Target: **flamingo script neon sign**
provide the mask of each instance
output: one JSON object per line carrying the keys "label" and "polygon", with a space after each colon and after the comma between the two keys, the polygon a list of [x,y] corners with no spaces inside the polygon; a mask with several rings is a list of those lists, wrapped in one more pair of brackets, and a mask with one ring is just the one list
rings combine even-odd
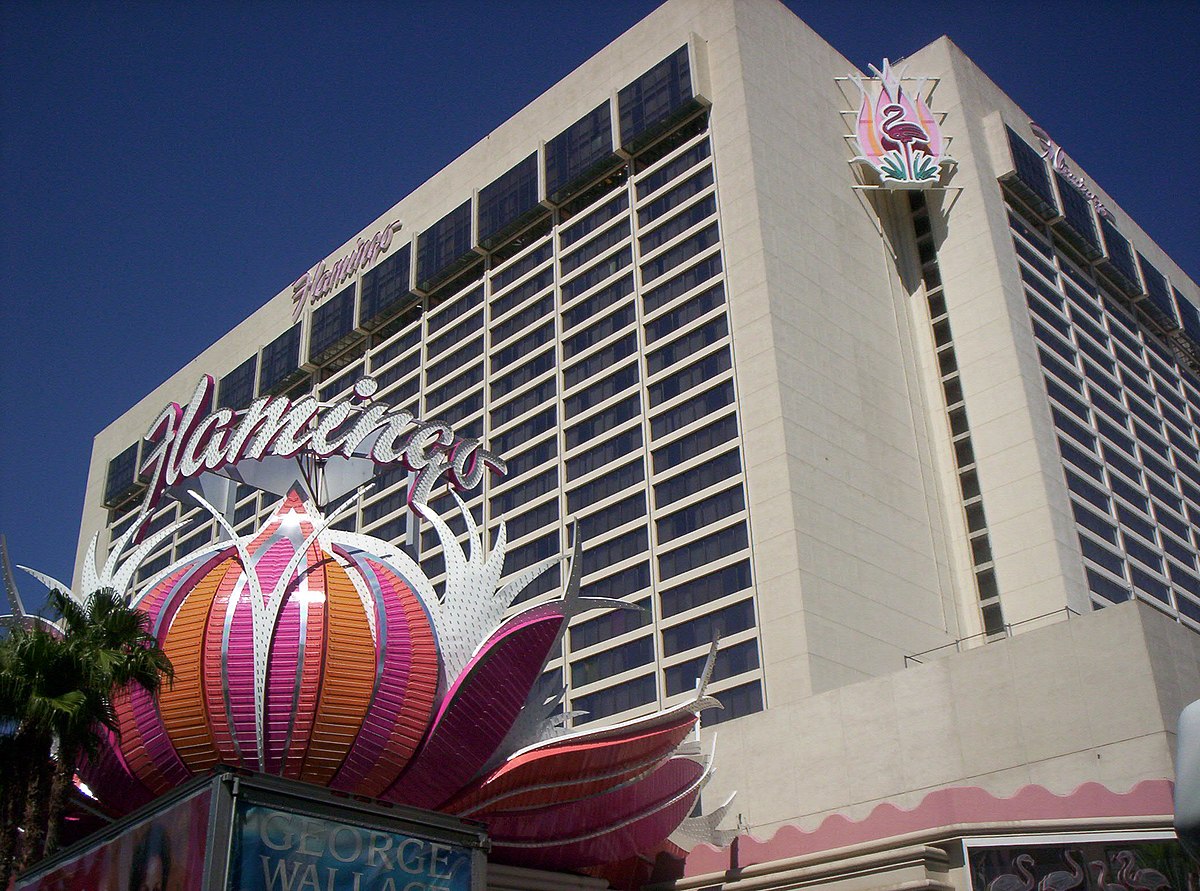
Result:
{"label": "flamingo script neon sign", "polygon": [[1058,172],[1092,204],[1097,214],[1112,221],[1112,214],[1099,198],[1090,188],[1082,177],[1073,170],[1067,162],[1063,150],[1049,135],[1046,131],[1035,123],[1030,121],[1030,128],[1034,135],[1043,145],[1044,150],[1043,157],[1050,162],[1053,169]]}
{"label": "flamingo script neon sign", "polygon": [[141,511],[149,513],[167,488],[206,473],[216,473],[245,459],[291,458],[304,454],[317,459],[370,461],[375,465],[399,465],[416,474],[409,490],[409,501],[424,496],[441,477],[455,490],[468,491],[479,486],[486,469],[503,474],[506,462],[482,446],[482,440],[457,437],[451,427],[441,422],[424,422],[406,410],[370,401],[379,385],[369,376],[356,382],[352,396],[324,406],[312,394],[293,401],[285,397],[260,397],[241,412],[222,407],[212,412],[214,378],[204,374],[186,406],[171,402],[157,417],[144,438],[153,444],[140,470],[150,480]]}

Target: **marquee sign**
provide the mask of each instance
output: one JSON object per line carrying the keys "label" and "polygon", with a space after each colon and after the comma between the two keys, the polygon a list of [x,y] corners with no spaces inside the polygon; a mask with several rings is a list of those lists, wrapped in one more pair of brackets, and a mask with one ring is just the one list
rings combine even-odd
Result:
{"label": "marquee sign", "polygon": [[938,186],[943,166],[952,162],[947,153],[949,140],[942,136],[939,117],[930,110],[928,103],[935,81],[927,78],[906,78],[900,68],[893,68],[888,60],[884,58],[882,70],[869,66],[875,78],[863,78],[856,75],[848,79],[858,87],[860,99],[852,137],[860,154],[853,160],[867,168],[884,188],[923,189]]}
{"label": "marquee sign", "polygon": [[369,240],[358,239],[355,247],[329,268],[323,260],[293,283],[292,290],[293,309],[292,314],[293,322],[298,320],[305,305],[314,305],[327,296],[333,289],[360,271],[369,268],[378,256],[389,251],[395,233],[401,230],[403,224],[398,220],[374,234]]}
{"label": "marquee sign", "polygon": [[390,832],[259,805],[240,805],[236,814],[228,889],[239,891],[276,891],[280,889],[312,889],[316,891],[479,891],[483,886],[482,876],[474,874],[472,849],[405,833]]}
{"label": "marquee sign", "polygon": [[1073,170],[1067,162],[1064,151],[1049,135],[1046,131],[1034,122],[1030,121],[1030,128],[1034,135],[1043,145],[1043,156],[1051,165],[1052,169],[1058,172],[1092,204],[1097,214],[1112,221],[1114,217],[1098,196],[1092,191],[1083,178]]}
{"label": "marquee sign", "polygon": [[459,438],[446,423],[421,421],[409,411],[370,401],[379,385],[368,376],[355,383],[352,396],[324,406],[311,393],[294,401],[284,397],[261,397],[239,412],[224,407],[213,411],[214,378],[204,374],[186,407],[172,401],[157,417],[144,438],[153,444],[143,462],[140,472],[150,481],[141,510],[148,514],[167,488],[206,473],[229,475],[228,469],[242,461],[307,456],[321,462],[359,460],[372,475],[377,466],[400,465],[415,474],[409,493],[410,503],[418,493],[427,493],[443,477],[454,490],[466,492],[478,487],[486,469],[503,474],[506,462],[484,447],[481,440]]}

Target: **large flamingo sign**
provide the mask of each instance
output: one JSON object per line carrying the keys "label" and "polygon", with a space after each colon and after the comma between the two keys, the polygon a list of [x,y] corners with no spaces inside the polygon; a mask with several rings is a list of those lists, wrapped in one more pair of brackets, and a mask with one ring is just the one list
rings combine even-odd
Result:
{"label": "large flamingo sign", "polygon": [[937,186],[941,177],[942,166],[950,160],[946,154],[947,140],[943,138],[937,118],[930,109],[925,98],[927,79],[907,79],[885,59],[881,70],[870,65],[874,78],[852,77],[862,96],[855,123],[855,136],[860,154],[855,160],[866,164],[878,175],[881,185],[891,188],[927,188]]}

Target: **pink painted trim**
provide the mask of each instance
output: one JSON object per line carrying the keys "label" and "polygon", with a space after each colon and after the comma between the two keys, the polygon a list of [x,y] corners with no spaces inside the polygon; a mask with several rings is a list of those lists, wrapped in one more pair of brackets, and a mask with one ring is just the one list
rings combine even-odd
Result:
{"label": "pink painted trim", "polygon": [[[1141,781],[1126,793],[1116,793],[1095,782],[1084,783],[1069,794],[1060,796],[1038,785],[1027,785],[1010,797],[1000,798],[978,787],[953,787],[932,791],[912,810],[903,810],[889,803],[880,804],[861,821],[852,821],[841,815],[828,816],[816,829],[808,832],[791,825],[781,827],[765,841],[746,834],[738,838],[738,860],[741,867],[830,850],[935,828],[960,824],[1013,822],[1107,817],[1172,815],[1173,811],[1173,784],[1164,778]],[[686,855],[685,876],[726,871],[730,866],[730,851],[703,844]]]}

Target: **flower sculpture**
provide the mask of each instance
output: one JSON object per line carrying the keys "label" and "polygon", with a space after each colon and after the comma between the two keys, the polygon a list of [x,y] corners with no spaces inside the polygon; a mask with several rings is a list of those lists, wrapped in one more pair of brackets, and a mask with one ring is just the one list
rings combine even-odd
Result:
{"label": "flower sculpture", "polygon": [[[419,500],[412,507],[435,527],[446,554],[446,582],[440,597],[415,560],[384,540],[330,528],[339,511],[324,517],[293,489],[261,530],[239,538],[219,513],[197,496],[224,527],[228,537],[203,547],[150,579],[134,601],[151,616],[153,631],[175,667],[175,683],[155,700],[140,689],[127,690],[117,701],[120,731],[85,773],[99,799],[126,811],[221,763],[483,821],[489,826],[494,858],[541,868],[574,868],[611,863],[673,845],[713,839],[716,816],[689,818],[712,763],[690,740],[701,709],[719,704],[703,694],[707,671],[690,702],[611,727],[566,732],[556,711],[562,697],[540,689],[541,672],[557,650],[572,615],[598,607],[629,608],[622,602],[580,596],[578,542],[563,597],[504,616],[519,591],[561,559],[543,561],[500,588],[505,542],[503,523],[489,551],[468,509],[457,503],[469,535],[465,553],[444,519]],[[120,561],[136,531],[117,541],[102,571],[96,571],[94,539],[84,589],[108,585],[126,591],[139,562],[174,529],[152,534]]]}

